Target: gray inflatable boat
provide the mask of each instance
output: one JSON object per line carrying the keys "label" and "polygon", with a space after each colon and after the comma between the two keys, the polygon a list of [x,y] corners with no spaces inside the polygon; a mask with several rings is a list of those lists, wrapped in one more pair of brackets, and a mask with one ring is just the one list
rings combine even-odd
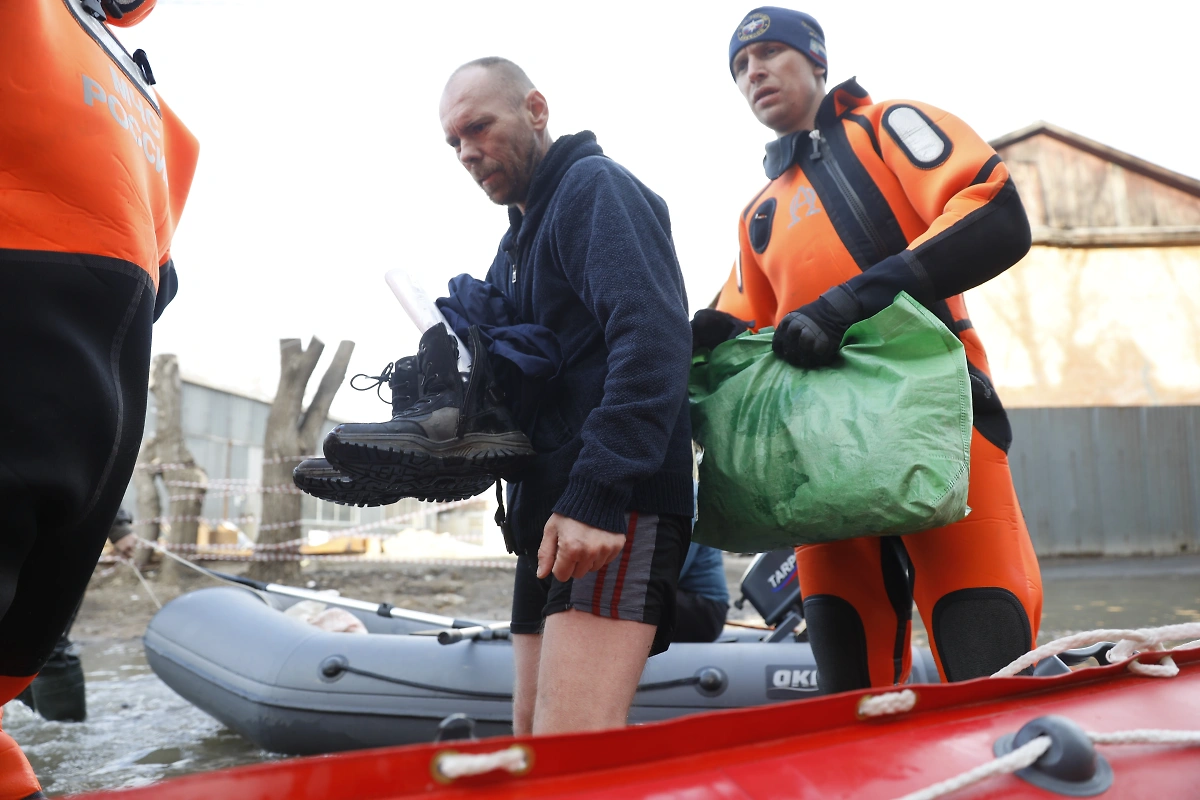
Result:
{"label": "gray inflatable boat", "polygon": [[[171,601],[153,618],[144,637],[145,656],[155,673],[178,694],[267,751],[303,755],[476,736],[511,734],[512,655],[510,641],[501,638],[477,639],[442,645],[436,636],[415,634],[431,625],[352,610],[367,628],[368,634],[329,633],[282,612],[296,599],[232,586],[198,590]],[[631,722],[655,721],[694,713],[795,700],[818,693],[816,666],[809,645],[791,634],[792,625],[776,632],[731,628],[716,643],[671,645],[668,651],[649,660],[630,717]],[[937,682],[939,677],[928,649],[913,648],[913,682]]]}

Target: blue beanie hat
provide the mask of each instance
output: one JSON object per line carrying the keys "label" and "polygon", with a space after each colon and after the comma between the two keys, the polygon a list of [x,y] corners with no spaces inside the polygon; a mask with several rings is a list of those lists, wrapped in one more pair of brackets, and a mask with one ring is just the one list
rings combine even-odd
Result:
{"label": "blue beanie hat", "polygon": [[729,44],[729,67],[732,75],[734,58],[741,49],[755,41],[773,41],[782,43],[797,50],[816,64],[828,69],[827,55],[823,30],[818,22],[811,16],[802,12],[778,7],[765,6],[757,8],[748,13],[734,32]]}

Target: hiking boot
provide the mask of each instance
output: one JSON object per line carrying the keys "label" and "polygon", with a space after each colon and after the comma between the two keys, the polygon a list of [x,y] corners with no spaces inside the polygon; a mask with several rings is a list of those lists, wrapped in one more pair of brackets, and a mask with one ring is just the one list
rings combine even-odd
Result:
{"label": "hiking boot", "polygon": [[[351,387],[359,391],[368,391],[374,388],[381,401],[391,404],[393,417],[408,409],[418,398],[419,383],[415,356],[408,356],[387,364],[379,376],[371,376],[361,373],[354,376],[350,382]],[[391,393],[390,401],[382,396],[381,391],[384,383],[387,383]],[[361,377],[375,382],[365,386],[358,386],[354,383]]]}
{"label": "hiking boot", "polygon": [[470,344],[474,358],[465,386],[457,370],[458,340],[439,325],[427,330],[422,337],[416,363],[419,397],[414,404],[384,423],[349,423],[336,426],[324,439],[325,458],[344,471],[408,490],[433,477],[481,479],[486,476],[507,477],[535,454],[527,438],[516,427],[503,403],[503,396],[493,374],[478,327],[470,328]]}
{"label": "hiking boot", "polygon": [[[397,489],[370,479],[346,474],[323,458],[303,460],[293,471],[293,482],[301,490],[319,499],[340,504],[364,507],[372,507],[392,504],[407,496]],[[393,416],[406,409],[416,401],[418,387],[415,357],[409,356],[387,364],[379,376],[357,374],[350,381],[351,387],[359,391],[375,390],[382,401],[392,405]],[[382,396],[381,390],[386,382],[391,392],[390,402]],[[369,385],[359,386],[355,383],[361,378],[375,381]]]}
{"label": "hiking boot", "polygon": [[320,499],[340,504],[364,507],[387,505],[397,502],[403,495],[392,487],[367,478],[355,478],[344,473],[322,457],[303,460],[293,471],[293,483],[306,493]]}
{"label": "hiking boot", "polygon": [[293,472],[293,482],[305,492],[320,499],[340,504],[367,507],[389,505],[409,496],[426,501],[443,502],[466,499],[486,491],[493,482],[491,478],[468,479],[449,477],[428,478],[411,483],[403,489],[368,478],[345,473],[323,458],[304,460]]}

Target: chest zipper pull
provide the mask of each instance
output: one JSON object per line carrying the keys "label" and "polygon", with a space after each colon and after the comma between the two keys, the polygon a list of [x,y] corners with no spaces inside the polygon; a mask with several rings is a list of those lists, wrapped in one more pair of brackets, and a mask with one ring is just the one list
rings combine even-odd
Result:
{"label": "chest zipper pull", "polygon": [[812,142],[812,151],[809,160],[816,161],[820,160],[822,156],[819,149],[820,137],[819,130],[815,129],[809,132],[809,137]]}
{"label": "chest zipper pull", "polygon": [[517,281],[517,263],[514,261],[512,265],[511,276],[511,283],[515,285]]}

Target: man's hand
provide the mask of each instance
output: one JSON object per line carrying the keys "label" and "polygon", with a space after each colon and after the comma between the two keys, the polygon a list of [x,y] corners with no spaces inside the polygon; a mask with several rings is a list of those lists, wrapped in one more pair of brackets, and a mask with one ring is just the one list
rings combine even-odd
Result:
{"label": "man's hand", "polygon": [[541,545],[538,552],[538,578],[544,578],[552,574],[560,581],[582,577],[589,572],[600,569],[617,558],[624,547],[626,540],[625,535],[608,532],[556,513],[551,516],[545,527]]}
{"label": "man's hand", "polygon": [[137,547],[137,535],[130,533],[113,542],[113,547],[119,556],[126,559],[131,558]]}
{"label": "man's hand", "polygon": [[863,308],[852,290],[844,285],[838,285],[827,291],[815,301],[787,314],[776,328],[772,342],[773,352],[793,365],[808,368],[814,368],[830,364],[835,358],[846,330],[853,324],[863,318]]}

